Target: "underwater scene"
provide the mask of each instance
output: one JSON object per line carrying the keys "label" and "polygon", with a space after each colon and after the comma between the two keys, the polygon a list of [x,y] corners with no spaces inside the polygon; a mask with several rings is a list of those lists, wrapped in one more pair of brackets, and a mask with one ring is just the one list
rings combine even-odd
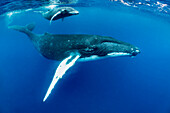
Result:
{"label": "underwater scene", "polygon": [[0,3],[0,83],[0,113],[170,113],[170,5],[170,0],[1,0]]}

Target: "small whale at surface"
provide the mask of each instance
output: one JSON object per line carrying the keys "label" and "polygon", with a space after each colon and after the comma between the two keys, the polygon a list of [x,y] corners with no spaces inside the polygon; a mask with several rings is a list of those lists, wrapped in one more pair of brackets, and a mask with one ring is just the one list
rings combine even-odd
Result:
{"label": "small whale at surface", "polygon": [[57,7],[59,8],[55,7],[51,9],[50,9],[47,11],[46,12],[42,11],[34,11],[37,12],[41,13],[44,18],[51,21],[50,22],[50,23],[55,20],[62,19],[62,22],[66,16],[67,17],[74,15],[78,15],[79,13],[80,12],[71,7]]}
{"label": "small whale at surface", "polygon": [[48,90],[43,100],[44,101],[46,100],[57,82],[65,73],[68,69],[74,65],[76,61],[82,60],[84,61],[110,57],[125,56],[135,56],[140,53],[140,52],[139,48],[126,42],[120,41],[111,37],[95,35],[81,34],[52,34],[48,33],[40,34],[36,34],[32,32],[35,26],[34,24],[30,24],[26,26],[19,26],[15,25],[13,26],[9,26],[10,29],[12,29],[25,33],[29,38],[32,42],[37,50],[45,57],[52,60],[56,60],[61,61],[60,65],[58,67]]}

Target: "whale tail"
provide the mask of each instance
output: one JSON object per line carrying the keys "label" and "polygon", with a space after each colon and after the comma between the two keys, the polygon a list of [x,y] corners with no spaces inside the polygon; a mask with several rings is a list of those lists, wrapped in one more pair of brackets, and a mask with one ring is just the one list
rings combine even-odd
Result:
{"label": "whale tail", "polygon": [[26,34],[31,38],[33,38],[35,34],[32,33],[32,31],[35,27],[35,25],[36,24],[32,23],[30,24],[29,24],[25,26],[13,25],[15,26],[8,26],[9,29],[14,29],[14,30],[22,32]]}

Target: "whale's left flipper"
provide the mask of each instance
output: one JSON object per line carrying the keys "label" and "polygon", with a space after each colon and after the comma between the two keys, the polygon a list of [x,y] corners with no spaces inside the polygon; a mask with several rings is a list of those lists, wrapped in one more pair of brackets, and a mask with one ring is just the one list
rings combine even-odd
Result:
{"label": "whale's left flipper", "polygon": [[76,61],[80,58],[80,54],[75,54],[77,55],[72,54],[74,55],[71,55],[63,60],[59,65],[56,70],[55,74],[51,83],[43,100],[44,103],[50,94],[55,85],[58,81],[58,80],[62,78],[66,71],[74,65]]}
{"label": "whale's left flipper", "polygon": [[58,12],[54,14],[50,20],[50,25],[52,21],[57,15],[61,14],[61,11],[58,11]]}

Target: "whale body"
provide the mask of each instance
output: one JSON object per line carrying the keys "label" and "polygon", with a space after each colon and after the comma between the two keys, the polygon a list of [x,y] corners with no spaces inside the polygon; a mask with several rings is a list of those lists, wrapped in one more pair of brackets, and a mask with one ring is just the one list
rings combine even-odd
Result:
{"label": "whale body", "polygon": [[60,19],[64,20],[65,17],[73,16],[74,15],[78,15],[79,13],[80,12],[75,9],[71,7],[57,7],[59,8],[55,7],[51,9],[46,12],[41,12],[40,10],[40,12],[45,19],[50,20],[50,24],[53,20],[57,20]]}
{"label": "whale body", "polygon": [[30,24],[26,26],[9,26],[9,28],[14,29],[21,32],[25,33],[30,39],[33,43],[36,49],[45,57],[52,60],[58,60],[60,61],[67,57],[72,53],[77,53],[81,54],[80,60],[82,58],[93,57],[100,58],[108,56],[135,56],[140,52],[139,48],[135,46],[125,42],[117,40],[111,37],[95,35],[79,34],[52,34],[48,33],[40,34],[36,34],[32,32],[35,26],[34,24]]}
{"label": "whale body", "polygon": [[25,33],[30,39],[34,45],[37,50],[45,57],[52,60],[56,60],[61,61],[61,62],[57,68],[55,74],[51,83],[43,100],[44,102],[47,99],[58,80],[62,78],[66,71],[74,65],[77,60],[81,60],[86,61],[87,59],[90,60],[98,59],[102,58],[120,56],[136,56],[140,51],[137,47],[125,42],[117,40],[111,37],[95,35],[79,34],[52,34],[48,33],[40,34],[36,34],[32,32],[35,26],[34,24],[30,24],[26,26],[9,26],[10,29],[12,29]]}

